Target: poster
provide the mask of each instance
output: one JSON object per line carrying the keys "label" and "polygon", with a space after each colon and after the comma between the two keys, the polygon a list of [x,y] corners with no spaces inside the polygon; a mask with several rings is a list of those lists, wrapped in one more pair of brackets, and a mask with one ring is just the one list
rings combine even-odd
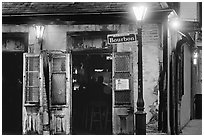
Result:
{"label": "poster", "polygon": [[116,79],[116,90],[129,90],[129,79]]}

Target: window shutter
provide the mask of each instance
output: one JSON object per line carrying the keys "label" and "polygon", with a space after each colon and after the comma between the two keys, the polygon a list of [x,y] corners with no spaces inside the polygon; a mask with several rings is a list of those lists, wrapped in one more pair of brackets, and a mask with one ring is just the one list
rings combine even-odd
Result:
{"label": "window shutter", "polygon": [[70,96],[71,92],[70,69],[70,54],[56,51],[57,52],[53,51],[49,53],[49,87],[50,95],[49,93],[50,101],[50,112],[51,116],[50,127],[51,134],[70,134],[70,129],[71,117],[70,119],[71,113],[71,102]]}
{"label": "window shutter", "polygon": [[130,53],[122,52],[124,53],[115,53],[114,58],[115,58],[114,65],[114,71],[115,89],[114,87],[115,95],[115,105],[130,105],[131,103],[131,89],[130,85],[131,81],[131,74],[130,69],[131,71],[130,62]]}
{"label": "window shutter", "polygon": [[39,104],[40,100],[41,80],[41,71],[40,73],[41,67],[41,58],[40,54],[31,54],[25,53],[27,54],[24,54],[24,86],[24,90],[25,104]]}
{"label": "window shutter", "polygon": [[133,93],[133,88],[132,79],[133,79],[131,75],[133,73],[132,64],[132,57],[130,52],[114,52],[113,55],[113,134],[133,134],[134,132],[134,118],[133,120],[134,114],[133,115],[134,110],[133,103],[134,102]]}
{"label": "window shutter", "polygon": [[53,54],[55,53],[51,54],[51,71],[51,105],[66,105],[66,76],[67,78],[66,69],[66,54],[61,53],[59,54]]}
{"label": "window shutter", "polygon": [[26,53],[24,53],[23,68],[23,114],[22,112],[23,117],[22,121],[23,125],[23,134],[31,134],[29,133],[36,134],[42,134],[43,129],[42,125],[42,121],[43,122],[41,118],[43,109],[42,106],[43,81],[43,75],[42,77],[43,72],[42,65],[42,55],[40,54]]}

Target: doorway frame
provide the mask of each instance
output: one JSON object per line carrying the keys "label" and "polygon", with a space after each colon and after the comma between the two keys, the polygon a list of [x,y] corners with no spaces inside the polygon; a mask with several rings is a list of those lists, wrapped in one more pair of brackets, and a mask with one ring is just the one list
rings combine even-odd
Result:
{"label": "doorway frame", "polygon": [[[78,48],[74,48],[73,42],[74,44],[74,38],[77,37],[81,37],[94,36],[98,37],[105,38],[105,41],[107,36],[107,35],[111,34],[115,34],[118,32],[116,31],[111,31],[107,30],[103,31],[89,31],[85,30],[87,31],[71,31],[67,32],[66,39],[67,37],[67,47],[66,51],[70,53],[70,73],[71,71],[70,78],[70,82],[71,80],[70,87],[70,94],[69,92],[70,98],[70,130],[70,134],[72,134],[73,129],[73,123],[72,118],[73,120],[72,108],[73,104],[72,103],[72,88],[73,90],[72,83],[73,78],[72,73],[73,69],[72,67],[73,61],[72,56],[73,54],[86,52],[87,53],[92,53],[94,51],[98,53],[101,49],[102,50],[106,53],[113,55],[113,51],[114,51],[113,47],[107,48]],[[113,119],[112,121],[112,135],[113,133]],[[113,108],[113,99],[112,100],[112,110]],[[112,92],[112,96],[113,98],[113,93]],[[113,113],[113,111],[111,112]],[[113,118],[113,114],[112,115]],[[113,70],[112,71],[113,73]],[[112,88],[113,90],[113,87]]]}
{"label": "doorway frame", "polygon": [[[71,129],[70,133],[72,134],[73,128],[73,116],[72,114],[73,110],[73,106],[72,102],[73,98],[73,89],[72,85],[73,77],[72,70],[73,72],[73,57],[74,53],[76,55],[85,55],[89,54],[94,55],[98,55],[102,54],[111,55],[113,58],[113,50],[111,49],[107,49],[100,48],[96,49],[89,49],[71,50],[70,58],[70,62],[71,66],[70,64],[71,76],[70,74],[71,79],[70,82],[71,80],[71,85],[70,100],[70,121],[71,119],[70,123],[70,127]],[[111,133],[112,135],[113,133],[113,92],[111,93],[112,99],[111,103],[112,101],[111,108],[112,112],[111,117],[112,123],[111,128],[112,126]],[[112,77],[113,75],[113,67],[112,65],[111,72],[111,78],[114,78]],[[113,91],[113,87],[111,87],[111,91]]]}

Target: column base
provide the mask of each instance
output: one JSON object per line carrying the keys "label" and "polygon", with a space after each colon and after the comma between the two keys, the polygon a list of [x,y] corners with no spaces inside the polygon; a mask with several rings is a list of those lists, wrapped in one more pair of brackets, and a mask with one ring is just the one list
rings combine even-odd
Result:
{"label": "column base", "polygon": [[146,135],[146,112],[142,111],[137,111],[135,114],[135,120],[136,128],[135,126],[136,130],[134,131],[136,131],[136,135]]}

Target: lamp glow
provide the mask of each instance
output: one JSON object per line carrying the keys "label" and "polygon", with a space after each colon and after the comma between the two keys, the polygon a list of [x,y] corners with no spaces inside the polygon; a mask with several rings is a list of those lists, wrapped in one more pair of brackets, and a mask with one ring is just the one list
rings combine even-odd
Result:
{"label": "lamp glow", "polygon": [[174,29],[178,29],[180,26],[180,22],[177,20],[175,20],[171,22],[171,24]]}
{"label": "lamp glow", "polygon": [[194,54],[194,58],[198,59],[196,58],[198,58],[198,53],[196,51]]}
{"label": "lamp glow", "polygon": [[193,64],[196,65],[197,65],[197,59],[193,59]]}
{"label": "lamp glow", "polygon": [[42,39],[43,37],[44,30],[44,26],[40,25],[36,25],[35,27],[37,40],[38,39]]}
{"label": "lamp glow", "polygon": [[140,21],[142,21],[144,19],[147,9],[147,7],[141,6],[137,7],[133,7],[133,10],[137,20]]}
{"label": "lamp glow", "polygon": [[197,65],[198,55],[197,49],[196,51],[195,49],[193,56],[193,64],[196,65]]}

